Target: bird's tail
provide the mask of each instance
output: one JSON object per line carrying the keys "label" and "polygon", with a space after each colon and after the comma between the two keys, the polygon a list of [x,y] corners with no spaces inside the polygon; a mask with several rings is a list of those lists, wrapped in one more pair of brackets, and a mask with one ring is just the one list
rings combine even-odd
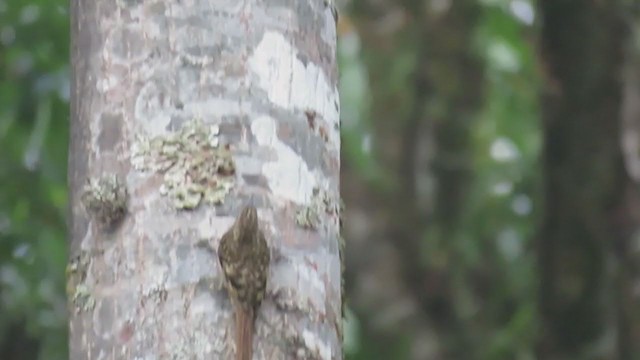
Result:
{"label": "bird's tail", "polygon": [[241,307],[236,312],[236,360],[252,360],[253,344],[254,322],[254,311],[251,309],[248,310]]}

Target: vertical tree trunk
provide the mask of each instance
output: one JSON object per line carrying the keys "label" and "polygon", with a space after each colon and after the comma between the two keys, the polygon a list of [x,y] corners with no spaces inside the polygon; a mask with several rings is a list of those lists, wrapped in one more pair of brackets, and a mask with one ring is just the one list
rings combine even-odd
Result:
{"label": "vertical tree trunk", "polygon": [[620,219],[628,219],[625,196],[630,184],[624,167],[620,144],[621,110],[621,70],[625,32],[619,1],[568,1],[542,0],[541,4],[542,16],[542,46],[549,71],[549,81],[543,97],[545,194],[544,215],[538,250],[541,286],[540,291],[543,336],[539,350],[539,357],[544,359],[607,358],[621,358],[621,354],[613,347],[612,334],[616,334],[616,315],[607,312],[614,307],[615,284],[611,261],[614,248],[627,242],[624,232],[619,231]]}
{"label": "vertical tree trunk", "polygon": [[[415,78],[415,97],[410,114],[402,131],[404,136],[399,177],[405,182],[392,215],[399,234],[397,244],[403,256],[402,269],[421,308],[433,322],[439,334],[451,346],[443,347],[441,357],[465,358],[477,353],[471,321],[465,324],[459,304],[461,284],[469,282],[457,250],[460,246],[460,229],[464,228],[469,194],[473,181],[472,132],[483,102],[484,78],[484,65],[472,45],[479,17],[480,6],[476,1],[458,0],[445,10],[436,10],[428,5],[419,26],[418,65]],[[434,192],[425,191],[425,184],[431,176],[434,182]],[[433,197],[433,205],[429,209],[424,198]],[[426,246],[430,249],[427,259],[421,250]],[[423,282],[429,286],[419,286]]]}
{"label": "vertical tree trunk", "polygon": [[[640,282],[640,248],[634,246],[640,226],[640,195],[636,190],[640,180],[640,49],[635,45],[640,39],[640,33],[633,31],[628,42],[623,77],[624,84],[623,119],[623,149],[625,157],[625,165],[631,180],[627,186],[626,207],[618,214],[620,231],[624,236],[616,247],[616,254],[619,261],[617,278],[618,282],[618,300],[615,304],[619,320],[618,326],[620,357],[625,359],[633,358],[634,354],[640,354],[640,299],[637,289]],[[637,13],[633,20],[637,25],[640,21]]]}
{"label": "vertical tree trunk", "polygon": [[272,255],[266,298],[257,314],[254,359],[341,359],[340,263],[338,242],[339,110],[337,84],[335,20],[331,2],[313,1],[286,2],[278,6],[262,1],[220,1],[208,0],[179,2],[76,0],[72,1],[72,114],[70,154],[71,254],[67,271],[70,308],[70,359],[231,359],[234,352],[234,320],[228,294],[221,287],[222,276],[216,253],[219,240],[245,204],[255,204]]}

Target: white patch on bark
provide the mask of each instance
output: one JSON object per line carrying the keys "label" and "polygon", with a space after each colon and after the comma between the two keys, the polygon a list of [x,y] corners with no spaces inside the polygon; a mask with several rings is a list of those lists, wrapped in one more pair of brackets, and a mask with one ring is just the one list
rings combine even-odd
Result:
{"label": "white patch on bark", "polygon": [[[237,100],[232,100],[217,98],[212,98],[205,101],[193,101],[185,104],[184,109],[185,113],[192,114],[193,117],[207,119],[220,117],[226,115],[236,115],[241,113],[241,107]],[[246,107],[244,110],[247,111]]]}
{"label": "white patch on bark", "polygon": [[334,16],[333,17],[332,6],[327,6],[324,12],[325,14],[325,24],[320,33],[323,40],[328,44],[335,45],[337,36],[337,28]]}
{"label": "white patch on bark", "polygon": [[146,281],[141,285],[141,292],[143,296],[150,296],[158,292],[166,289],[166,283],[170,273],[170,269],[168,267],[160,265],[146,267],[144,276]]}
{"label": "white patch on bark", "polygon": [[134,115],[137,123],[143,125],[146,133],[152,136],[157,136],[165,133],[168,126],[171,120],[171,112],[167,110],[171,106],[161,101],[159,95],[162,91],[157,84],[153,82],[149,82],[140,90],[135,102]]}
{"label": "white patch on bark", "polygon": [[263,164],[262,171],[268,182],[273,194],[278,197],[282,197],[297,203],[306,203],[311,198],[313,189],[316,185],[316,177],[309,169],[305,161],[294,151],[277,137],[276,128],[276,121],[272,118],[268,116],[261,116],[254,120],[251,125],[251,130],[259,145],[270,147],[276,152],[277,161],[267,161]]}
{"label": "white patch on bark", "polygon": [[105,77],[96,81],[96,87],[98,91],[99,92],[103,94],[112,90],[117,86],[119,85],[120,81],[121,80],[111,74],[105,74]]}
{"label": "white patch on bark", "polygon": [[207,239],[219,239],[224,233],[226,229],[230,228],[236,218],[232,217],[216,217],[214,212],[210,216],[206,216],[199,222],[196,225],[200,238]]}
{"label": "white patch on bark", "polygon": [[201,319],[201,317],[208,314],[212,308],[218,306],[210,294],[205,292],[196,296],[191,302],[188,315],[190,319]]}
{"label": "white patch on bark", "polygon": [[313,110],[323,115],[324,120],[332,125],[339,122],[338,95],[337,87],[331,86],[321,68],[310,62],[304,64],[297,56],[297,51],[282,34],[271,31],[267,31],[251,56],[248,61],[249,68],[258,78],[258,86],[265,90],[270,101],[284,109]]}
{"label": "white patch on bark", "polygon": [[305,263],[300,263],[298,262],[294,264],[294,271],[293,273],[297,275],[297,283],[296,285],[299,290],[299,300],[306,298],[307,306],[312,306],[311,310],[323,312],[323,302],[326,297],[326,288],[325,284],[320,277],[321,276],[318,271],[313,269]]}
{"label": "white patch on bark", "polygon": [[326,359],[328,360],[332,358],[332,354],[331,347],[320,339],[317,334],[309,330],[305,329],[302,334],[303,339],[307,348],[322,359]]}

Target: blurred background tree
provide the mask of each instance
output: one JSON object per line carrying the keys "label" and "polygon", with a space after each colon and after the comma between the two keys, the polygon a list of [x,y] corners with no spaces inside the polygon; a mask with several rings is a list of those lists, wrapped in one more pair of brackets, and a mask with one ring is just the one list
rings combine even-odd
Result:
{"label": "blurred background tree", "polygon": [[[348,313],[345,344],[349,359],[632,359],[640,357],[639,248],[636,236],[640,209],[636,183],[640,180],[640,71],[637,2],[629,0],[594,1],[562,0],[351,0],[340,3],[339,41],[343,146],[342,191],[347,207],[346,221]],[[66,359],[67,335],[64,269],[66,262],[66,176],[69,91],[68,4],[61,0],[0,0],[0,331],[0,359]]]}

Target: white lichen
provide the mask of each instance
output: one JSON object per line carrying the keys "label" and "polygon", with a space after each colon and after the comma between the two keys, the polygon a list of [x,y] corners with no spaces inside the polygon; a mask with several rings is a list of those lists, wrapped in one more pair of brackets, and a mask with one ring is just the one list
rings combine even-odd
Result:
{"label": "white lichen", "polygon": [[177,209],[193,209],[202,203],[213,204],[220,204],[233,186],[235,181],[235,165],[229,147],[220,145],[218,136],[219,132],[219,125],[207,125],[198,120],[193,120],[184,124],[182,128],[177,132],[149,139],[139,139],[134,146],[132,153],[132,164],[137,170],[154,172],[163,174],[163,183],[160,189],[160,193],[168,197]]}
{"label": "white lichen", "polygon": [[327,359],[327,360],[332,358],[332,353],[331,348],[328,344],[324,342],[313,332],[305,329],[302,334],[302,338],[307,349],[311,354],[310,358],[315,359]]}

